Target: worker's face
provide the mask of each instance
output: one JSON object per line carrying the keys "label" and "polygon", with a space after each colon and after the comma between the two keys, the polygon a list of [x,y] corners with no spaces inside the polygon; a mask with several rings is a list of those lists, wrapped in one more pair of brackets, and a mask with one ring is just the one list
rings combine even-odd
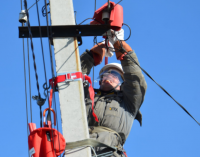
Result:
{"label": "worker's face", "polygon": [[[120,84],[120,82],[117,76],[114,75],[109,73],[106,73],[102,75],[101,78],[101,82],[100,89],[104,91],[108,91],[114,88],[119,84]],[[116,90],[120,90],[120,86],[119,85],[116,89]]]}

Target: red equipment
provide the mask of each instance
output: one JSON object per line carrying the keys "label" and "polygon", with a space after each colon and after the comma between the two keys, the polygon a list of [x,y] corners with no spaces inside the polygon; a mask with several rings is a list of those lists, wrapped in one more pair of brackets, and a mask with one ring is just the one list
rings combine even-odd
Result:
{"label": "red equipment", "polygon": [[[88,91],[89,89],[89,94],[92,101],[92,114],[95,119],[95,121],[99,122],[98,119],[98,118],[94,111],[94,94],[95,96],[94,90],[92,86],[92,82],[90,77],[86,75],[83,75],[82,72],[75,72],[73,73],[68,73],[65,75],[61,75],[54,78],[54,80],[52,79],[49,80],[49,82],[52,88],[55,87],[56,87],[57,83],[64,82],[64,81],[67,82],[78,80],[80,80],[80,79],[84,81],[87,80],[90,84],[89,88]],[[49,101],[50,100],[50,101],[53,99],[50,99],[52,97],[50,95]],[[50,103],[51,105],[51,102]]]}
{"label": "red equipment", "polygon": [[[110,8],[111,8],[110,12],[110,16],[109,21],[108,21],[111,26],[111,30],[112,29],[116,31],[119,31],[121,28],[123,24],[123,8],[121,5],[117,4],[116,6],[114,2],[110,2]],[[102,15],[104,10],[105,11],[108,7],[108,3],[105,4],[97,10],[95,12],[93,17],[94,21],[90,22],[91,25],[100,24],[105,24],[105,21],[102,20]]]}
{"label": "red equipment", "polygon": [[56,129],[45,127],[36,129],[35,123],[29,123],[29,126],[30,134],[28,138],[29,150],[30,157],[56,157],[60,155],[65,149],[66,144],[65,141],[65,140],[61,133],[59,133]]}

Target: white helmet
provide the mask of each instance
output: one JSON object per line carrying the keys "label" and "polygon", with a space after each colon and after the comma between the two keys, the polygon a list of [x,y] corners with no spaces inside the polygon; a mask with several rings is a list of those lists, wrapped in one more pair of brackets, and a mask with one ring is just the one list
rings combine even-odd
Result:
{"label": "white helmet", "polygon": [[105,71],[111,69],[116,70],[121,76],[124,81],[123,72],[124,74],[121,64],[117,63],[111,63],[106,65],[100,70],[99,75],[103,73]]}

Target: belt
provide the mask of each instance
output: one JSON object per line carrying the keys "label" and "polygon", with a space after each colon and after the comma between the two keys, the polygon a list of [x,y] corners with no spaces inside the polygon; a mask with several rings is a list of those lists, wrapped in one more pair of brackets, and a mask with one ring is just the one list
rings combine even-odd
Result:
{"label": "belt", "polygon": [[113,130],[109,128],[101,126],[89,126],[89,134],[91,134],[97,132],[110,132],[117,135],[119,139],[119,143],[121,143],[116,147],[120,150],[121,150],[123,145],[124,144],[121,136],[120,137],[121,132],[120,134]]}

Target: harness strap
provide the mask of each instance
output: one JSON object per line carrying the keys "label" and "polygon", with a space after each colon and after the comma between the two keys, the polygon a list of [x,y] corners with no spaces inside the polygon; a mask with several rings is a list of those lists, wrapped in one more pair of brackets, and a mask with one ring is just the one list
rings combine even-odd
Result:
{"label": "harness strap", "polygon": [[120,135],[115,131],[109,128],[101,126],[96,126],[98,127],[94,126],[96,127],[92,126],[89,126],[89,133],[91,134],[97,132],[110,132],[117,135],[119,139],[119,145],[117,147],[118,150],[122,151],[122,145],[121,147],[122,143],[122,139]]}
{"label": "harness strap", "polygon": [[[95,119],[96,122],[99,122],[98,118],[94,111],[94,94],[95,96],[94,90],[92,86],[92,82],[90,77],[86,75],[83,75],[82,72],[76,72],[74,73],[68,73],[64,75],[60,75],[54,78],[55,79],[50,79],[49,82],[52,88],[56,87],[58,83],[66,81],[64,82],[76,81],[81,80],[85,81],[86,79],[90,84],[89,89],[88,87],[90,98],[92,101],[92,114]],[[52,99],[51,100],[52,102]],[[51,102],[50,103],[51,105]]]}

